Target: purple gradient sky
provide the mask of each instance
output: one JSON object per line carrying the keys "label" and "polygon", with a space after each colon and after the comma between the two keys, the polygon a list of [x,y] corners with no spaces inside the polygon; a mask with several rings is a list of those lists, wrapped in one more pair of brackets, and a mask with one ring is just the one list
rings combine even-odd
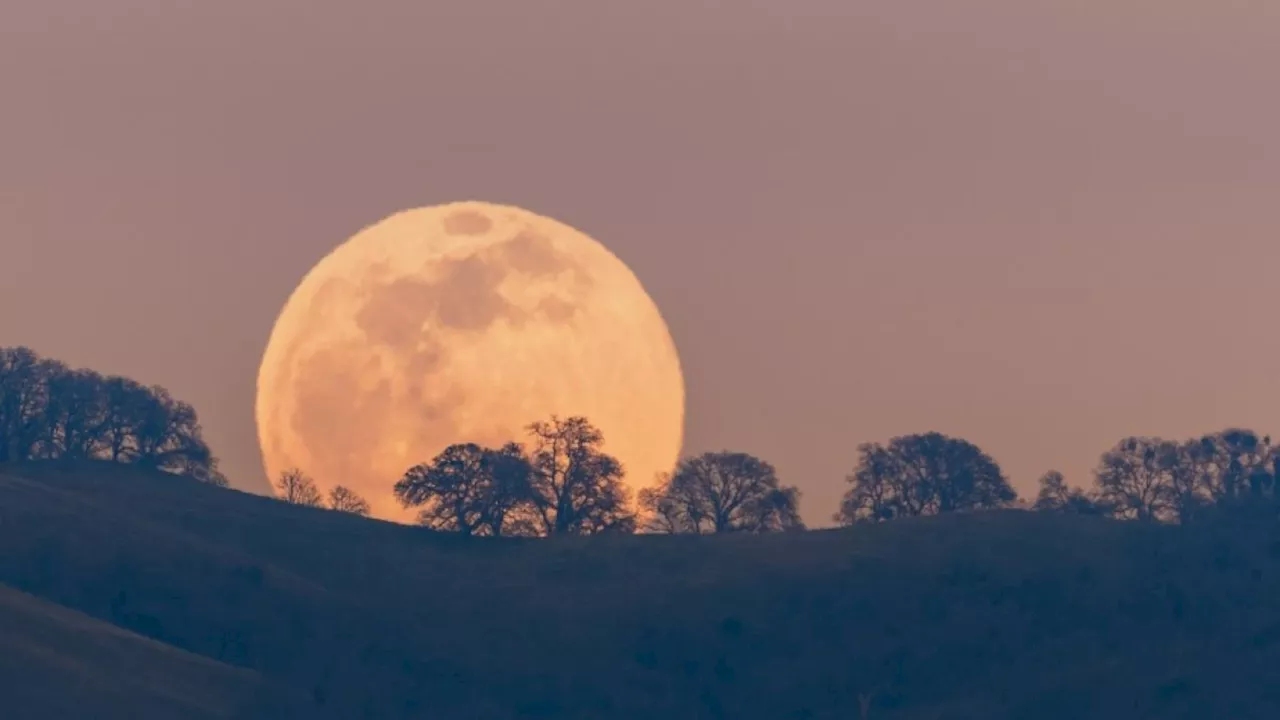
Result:
{"label": "purple gradient sky", "polygon": [[26,344],[66,361],[161,384],[198,406],[208,435],[238,487],[265,490],[251,413],[257,364],[275,316],[297,281],[323,254],[361,227],[401,208],[471,197],[521,205],[572,224],[600,239],[633,268],[665,313],[682,356],[689,392],[686,451],[734,448],[762,455],[804,491],[804,516],[822,524],[834,510],[859,443],[931,428],[969,438],[993,454],[1024,493],[1050,467],[1084,483],[1097,455],[1125,434],[1189,435],[1234,424],[1280,431],[1280,330],[1274,320],[1280,245],[1280,5],[1272,0],[657,0],[626,3],[595,0],[225,0],[201,3],[166,0],[10,0],[0,15],[0,345]]}

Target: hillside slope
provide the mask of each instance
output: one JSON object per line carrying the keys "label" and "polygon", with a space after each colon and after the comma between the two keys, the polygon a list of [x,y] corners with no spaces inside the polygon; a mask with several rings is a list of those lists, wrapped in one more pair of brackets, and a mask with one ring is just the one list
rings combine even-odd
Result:
{"label": "hillside slope", "polygon": [[15,718],[39,718],[43,720],[78,720],[89,717],[99,720],[223,720],[237,718],[253,711],[263,683],[254,672],[235,669],[161,644],[13,590],[0,586],[0,716]]}
{"label": "hillside slope", "polygon": [[429,718],[857,718],[859,695],[872,696],[872,718],[1266,718],[1280,716],[1280,699],[1271,682],[1280,657],[1280,536],[1270,519],[1244,518],[1187,530],[1013,511],[894,522],[883,526],[760,537],[610,537],[556,540],[470,540],[313,509],[115,466],[37,465],[0,471],[0,581],[212,660],[257,670],[276,687],[308,697],[307,717]]}

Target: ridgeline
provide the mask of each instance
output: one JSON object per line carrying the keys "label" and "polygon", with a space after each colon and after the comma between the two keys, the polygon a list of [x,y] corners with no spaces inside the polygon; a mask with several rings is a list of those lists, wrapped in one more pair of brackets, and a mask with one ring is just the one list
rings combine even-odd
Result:
{"label": "ridgeline", "polygon": [[1280,716],[1280,526],[1266,509],[1216,516],[1181,526],[1014,510],[951,514],[836,530],[714,536],[627,535],[546,539],[467,538],[276,501],[169,474],[102,462],[50,462],[0,466],[0,685],[2,714],[18,718],[467,718],[827,720],[991,719],[1270,718]]}

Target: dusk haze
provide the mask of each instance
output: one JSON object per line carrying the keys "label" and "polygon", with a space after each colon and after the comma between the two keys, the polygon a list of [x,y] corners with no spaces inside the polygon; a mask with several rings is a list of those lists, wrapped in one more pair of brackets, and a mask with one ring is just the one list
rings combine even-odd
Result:
{"label": "dusk haze", "polygon": [[1280,2],[1259,0],[367,0],[9,0],[0,11],[0,638],[0,718],[466,718],[814,720],[1280,718],[1280,695],[1266,689],[1280,656],[1280,331]]}

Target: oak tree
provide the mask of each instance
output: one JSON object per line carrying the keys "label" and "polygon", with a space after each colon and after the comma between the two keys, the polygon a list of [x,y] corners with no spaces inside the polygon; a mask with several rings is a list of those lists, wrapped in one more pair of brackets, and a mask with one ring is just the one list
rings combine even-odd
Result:
{"label": "oak tree", "polygon": [[728,451],[709,453],[682,460],[673,474],[654,487],[640,492],[640,505],[646,512],[646,529],[658,532],[684,533],[769,532],[804,528],[798,513],[799,490],[794,487],[781,486],[773,466],[749,454]]}
{"label": "oak tree", "polygon": [[1002,507],[1016,499],[1016,495],[997,463],[988,455],[970,442],[934,432],[893,438],[888,444],[868,443],[859,447],[860,459],[854,471],[847,479],[851,486],[835,519],[845,525],[863,521],[877,522],[896,518]]}
{"label": "oak tree", "polygon": [[533,508],[540,531],[544,535],[576,534],[585,535],[609,531],[632,532],[636,525],[636,518],[630,507],[627,490],[623,483],[624,469],[617,459],[602,450],[604,439],[602,433],[583,417],[558,418],[553,416],[548,422],[535,422],[528,427],[532,442],[529,458]]}
{"label": "oak tree", "polygon": [[450,445],[430,462],[411,468],[394,487],[395,494],[405,507],[420,507],[419,523],[429,528],[469,535],[502,536],[517,527],[513,521],[518,510],[531,507],[530,468],[519,444],[511,443],[499,449],[486,448],[473,443]]}

